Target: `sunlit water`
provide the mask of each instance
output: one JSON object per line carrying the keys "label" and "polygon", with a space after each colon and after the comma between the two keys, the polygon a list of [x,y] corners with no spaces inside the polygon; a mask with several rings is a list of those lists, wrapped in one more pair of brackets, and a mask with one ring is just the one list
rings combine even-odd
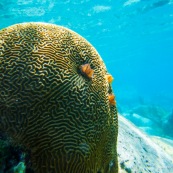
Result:
{"label": "sunlit water", "polygon": [[121,112],[125,112],[132,107],[142,104],[159,106],[165,109],[169,113],[171,113],[173,106],[173,0],[102,0],[99,1],[85,0],[16,0],[0,0],[0,29],[16,23],[36,21],[53,23],[67,27],[77,32],[87,39],[96,48],[106,64],[109,72],[113,75],[114,79],[113,86],[117,101],[118,108]]}

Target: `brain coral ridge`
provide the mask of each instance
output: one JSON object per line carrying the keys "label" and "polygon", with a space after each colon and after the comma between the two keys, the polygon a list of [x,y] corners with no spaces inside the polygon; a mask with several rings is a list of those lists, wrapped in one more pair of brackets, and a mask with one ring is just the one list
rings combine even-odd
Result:
{"label": "brain coral ridge", "polygon": [[[108,74],[104,63],[97,52],[90,43],[76,33],[66,28],[55,25],[43,23],[23,23],[10,26],[0,31],[0,126],[0,130],[7,134],[17,142],[31,151],[31,164],[25,167],[30,167],[37,173],[78,173],[114,173],[118,172],[117,163],[117,154],[116,147],[118,128],[118,123],[116,105],[109,103],[109,95],[113,93],[110,83],[107,79],[106,75]],[[87,64],[82,73],[80,68]]]}

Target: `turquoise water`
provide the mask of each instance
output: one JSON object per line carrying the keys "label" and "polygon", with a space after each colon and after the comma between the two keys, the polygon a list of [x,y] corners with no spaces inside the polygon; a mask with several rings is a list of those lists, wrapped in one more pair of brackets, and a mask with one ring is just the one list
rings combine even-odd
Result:
{"label": "turquoise water", "polygon": [[0,25],[0,29],[16,23],[34,21],[39,21],[53,23],[67,27],[79,33],[94,45],[102,57],[106,64],[108,69],[115,78],[113,86],[117,96],[117,100],[122,104],[126,101],[140,97],[154,104],[162,104],[171,110],[173,106],[173,51],[173,0],[127,0],[122,1],[104,0],[97,1],[85,0],[64,0],[60,1],[52,0],[1,0],[0,5],[0,16],[1,20]]}
{"label": "turquoise water", "polygon": [[[142,172],[143,168],[149,172],[156,173],[161,172],[168,173],[172,173],[172,165],[173,147],[173,139],[173,42],[173,0],[91,0],[0,0],[0,29],[4,28],[17,23],[28,22],[45,22],[63,26],[73,30],[81,35],[89,41],[97,50],[106,64],[108,70],[114,78],[112,85],[116,98],[118,112],[138,126],[137,131],[132,132],[135,128],[130,125],[124,125],[121,116],[119,116],[118,156],[119,162],[124,169],[129,172],[133,171],[137,166],[137,172]],[[14,146],[10,139],[0,131],[0,173],[13,172],[27,173],[32,172],[32,157],[30,157],[30,151],[25,151],[23,147]],[[158,150],[148,139],[154,138],[161,146],[164,141],[163,150]],[[79,149],[86,153],[89,151],[89,145],[82,141],[79,145]],[[147,138],[141,137],[138,128],[149,134]],[[34,145],[31,149],[31,156],[38,145]],[[6,106],[7,103],[0,105],[0,113],[4,105]],[[113,163],[111,159],[108,166],[111,167]],[[0,120],[0,126],[2,126],[3,117]],[[167,153],[171,157],[169,158],[163,155]],[[18,100],[13,99],[12,101],[18,102]],[[39,125],[39,130],[43,128]],[[14,128],[14,135],[16,130]]]}
{"label": "turquoise water", "polygon": [[107,66],[108,70],[114,77],[113,87],[116,95],[117,103],[120,112],[125,112],[134,107],[141,105],[152,105],[161,107],[167,111],[167,115],[171,114],[173,107],[173,0],[167,0],[102,0],[98,1],[84,0],[63,0],[59,1],[53,0],[0,0],[0,29],[16,23],[36,21],[52,23],[64,26],[75,31],[87,39],[98,51]]}

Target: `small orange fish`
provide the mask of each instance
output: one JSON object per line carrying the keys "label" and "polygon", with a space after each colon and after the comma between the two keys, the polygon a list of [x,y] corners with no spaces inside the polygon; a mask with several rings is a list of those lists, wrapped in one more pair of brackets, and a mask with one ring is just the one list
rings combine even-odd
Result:
{"label": "small orange fish", "polygon": [[111,105],[116,105],[115,97],[114,94],[109,94],[108,97],[110,104]]}
{"label": "small orange fish", "polygon": [[88,64],[81,65],[80,68],[81,72],[86,76],[89,78],[92,78],[93,76],[94,71],[95,70],[91,69],[89,62]]}
{"label": "small orange fish", "polygon": [[113,83],[111,82],[115,79],[111,76],[113,75],[107,74],[106,76],[108,83]]}

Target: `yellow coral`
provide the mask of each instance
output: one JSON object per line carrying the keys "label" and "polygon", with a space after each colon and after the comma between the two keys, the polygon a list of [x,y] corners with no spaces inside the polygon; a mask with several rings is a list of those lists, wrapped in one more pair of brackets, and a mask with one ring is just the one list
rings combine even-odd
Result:
{"label": "yellow coral", "polygon": [[[117,121],[117,114],[114,97],[109,95],[110,104],[108,104],[108,91],[112,91],[111,86],[107,84],[105,76],[107,72],[105,65],[97,52],[90,43],[76,33],[66,28],[50,24],[40,23],[25,23],[11,26],[0,31],[0,62],[1,66],[0,85],[0,97],[3,100],[14,100],[7,106],[3,106],[0,112],[0,130],[4,131],[15,140],[19,142],[31,151],[31,158],[32,166],[35,172],[40,173],[46,172],[63,173],[78,172],[82,173],[89,172],[118,172],[117,155],[116,147],[118,126]],[[92,78],[94,71],[94,76],[93,80],[85,80],[81,75],[81,70],[87,77]]]}

